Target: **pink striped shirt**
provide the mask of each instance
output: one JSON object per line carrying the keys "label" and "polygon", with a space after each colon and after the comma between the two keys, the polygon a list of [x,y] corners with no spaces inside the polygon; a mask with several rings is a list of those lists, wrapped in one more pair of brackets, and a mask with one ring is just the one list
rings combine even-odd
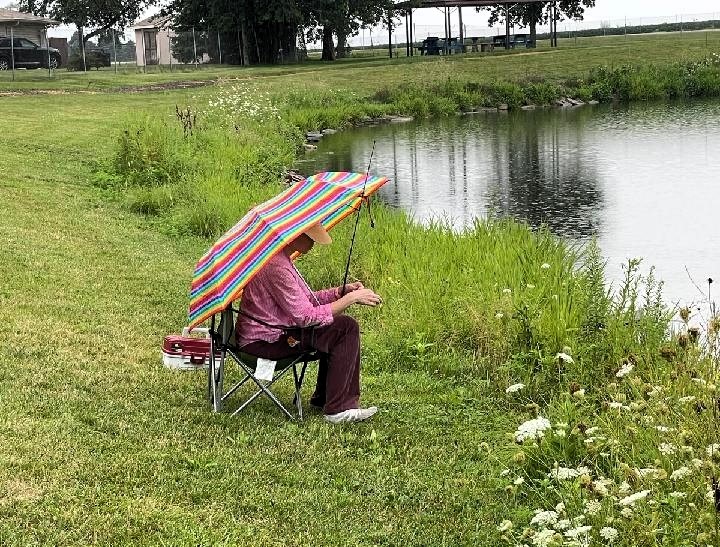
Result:
{"label": "pink striped shirt", "polygon": [[[303,327],[328,325],[334,322],[330,304],[337,299],[337,289],[331,289],[312,291],[296,269],[292,261],[284,252],[280,252],[270,259],[248,284],[244,289],[241,302],[241,311],[270,325],[284,327]],[[281,336],[283,330],[269,327],[239,313],[236,326],[238,347],[241,347],[255,341],[276,342]]]}

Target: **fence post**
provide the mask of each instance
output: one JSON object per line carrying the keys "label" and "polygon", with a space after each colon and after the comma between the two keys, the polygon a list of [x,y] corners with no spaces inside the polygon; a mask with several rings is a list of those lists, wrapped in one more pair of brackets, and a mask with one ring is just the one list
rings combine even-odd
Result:
{"label": "fence post", "polygon": [[50,48],[48,32],[47,27],[43,30],[45,30],[45,36],[47,52],[48,72],[49,79],[52,75],[51,68],[51,61]]}
{"label": "fence post", "polygon": [[193,26],[192,28],[193,43],[194,59],[195,67],[197,70],[198,66],[197,56],[196,41],[195,30]]}
{"label": "fence post", "polygon": [[117,53],[116,48],[116,37],[115,30],[113,27],[112,32],[112,36],[113,50],[114,58],[115,72],[117,75],[118,69]]}
{"label": "fence post", "polygon": [[169,56],[169,67],[171,73],[173,69],[172,59],[173,61],[172,40],[170,34],[170,28],[168,27],[166,31],[167,33],[168,40]]}
{"label": "fence post", "polygon": [[12,25],[10,28],[11,33],[10,37],[11,43],[11,59],[12,77],[12,81],[15,81],[15,68],[14,45],[14,29]]}

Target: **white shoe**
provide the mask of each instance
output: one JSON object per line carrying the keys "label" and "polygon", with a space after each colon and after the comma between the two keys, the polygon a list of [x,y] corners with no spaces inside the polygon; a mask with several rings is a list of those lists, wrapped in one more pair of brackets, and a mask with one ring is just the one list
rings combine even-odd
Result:
{"label": "white shoe", "polygon": [[351,409],[338,413],[324,416],[325,420],[331,423],[336,424],[348,422],[356,422],[365,420],[373,416],[378,411],[377,407],[373,406],[365,409],[360,408],[356,409]]}

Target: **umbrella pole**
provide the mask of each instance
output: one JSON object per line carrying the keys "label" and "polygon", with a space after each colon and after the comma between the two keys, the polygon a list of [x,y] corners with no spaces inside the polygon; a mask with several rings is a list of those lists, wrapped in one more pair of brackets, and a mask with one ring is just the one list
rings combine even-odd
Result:
{"label": "umbrella pole", "polygon": [[341,297],[345,295],[349,272],[350,263],[353,250],[362,207],[363,199],[365,199],[365,190],[373,157],[374,156],[376,141],[374,140],[364,182],[362,191],[361,200],[357,210],[357,215],[350,246],[348,258],[346,264],[343,281],[340,294]]}

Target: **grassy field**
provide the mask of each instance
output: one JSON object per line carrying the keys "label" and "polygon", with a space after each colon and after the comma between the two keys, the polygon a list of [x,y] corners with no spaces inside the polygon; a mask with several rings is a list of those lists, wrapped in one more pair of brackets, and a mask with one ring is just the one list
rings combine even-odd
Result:
{"label": "grassy field", "polygon": [[[398,213],[378,210],[378,232],[363,230],[353,273],[365,279],[387,299],[383,309],[360,314],[365,336],[363,399],[382,408],[372,423],[333,428],[312,413],[303,424],[288,422],[266,402],[257,402],[240,418],[209,413],[202,374],[172,373],[160,367],[160,340],[184,325],[191,269],[209,242],[186,231],[183,205],[169,214],[137,215],[138,203],[160,189],[170,207],[199,188],[206,197],[234,185],[225,200],[205,205],[223,222],[279,187],[270,185],[281,160],[295,154],[298,136],[265,120],[247,119],[228,137],[220,118],[207,113],[207,125],[194,140],[183,138],[173,117],[175,104],[204,108],[237,83],[215,87],[135,93],[69,93],[0,96],[5,130],[0,135],[0,234],[0,321],[4,326],[0,346],[0,544],[341,545],[458,545],[537,544],[547,531],[530,522],[536,509],[556,509],[557,522],[546,545],[570,542],[583,519],[598,529],[612,526],[623,533],[616,545],[718,545],[717,522],[706,498],[709,477],[716,476],[713,420],[715,371],[687,339],[666,339],[662,306],[628,280],[626,293],[607,299],[597,261],[572,274],[580,258],[553,237],[512,224],[480,225],[464,236],[437,227],[419,228]],[[546,71],[559,80],[581,75],[597,63],[625,62],[639,51],[655,62],[705,55],[704,39],[686,47],[683,43],[638,40],[634,53],[624,41],[598,42],[583,48],[444,60],[382,61],[202,72],[212,78],[225,74],[252,79],[253,91],[275,94],[262,108],[289,106],[297,128],[316,122],[325,100],[338,94],[369,94],[407,79],[441,81],[456,73],[469,78],[526,77]],[[112,165],[122,147],[136,144],[168,164],[162,185],[145,179],[120,187]],[[330,283],[340,270],[343,251],[338,247],[306,258],[301,265],[315,284]],[[553,421],[544,441],[516,448],[513,433],[520,423],[540,415]],[[28,80],[4,89],[54,88],[80,92],[90,80],[77,75],[57,81]],[[654,505],[632,505],[635,516],[619,515],[626,487],[648,492]],[[147,121],[147,140],[123,141],[121,129]],[[122,76],[122,86],[164,81],[166,74]],[[557,485],[547,478],[557,466],[575,470],[575,478]],[[359,113],[357,104],[330,103],[337,118]],[[682,485],[670,475],[686,464],[698,471]],[[246,166],[270,168],[253,181],[239,175]],[[113,88],[118,80],[101,72],[92,88]],[[515,381],[526,385],[517,393],[504,392]],[[584,502],[599,500],[602,508],[589,510]],[[278,390],[287,400],[292,394],[287,384]],[[339,229],[336,241],[345,241],[348,231]]]}
{"label": "grassy field", "polygon": [[137,86],[149,86],[177,82],[264,78],[321,73],[324,82],[330,85],[353,88],[360,91],[375,90],[381,85],[390,85],[402,82],[423,82],[435,72],[460,73],[480,80],[543,78],[554,80],[584,77],[590,68],[604,65],[617,66],[642,60],[643,63],[665,63],[695,59],[720,49],[720,31],[663,33],[622,37],[562,39],[557,50],[552,49],[547,42],[539,42],[538,49],[488,54],[470,54],[445,58],[425,57],[400,58],[391,61],[379,53],[377,57],[369,58],[365,57],[351,58],[333,63],[315,61],[293,66],[240,68],[211,66],[170,70],[165,67],[148,68],[147,74],[138,69],[122,70],[117,75],[110,69],[91,71],[86,74],[59,70],[50,79],[46,71],[16,71],[16,82],[11,81],[11,73],[0,73],[0,91],[56,90],[94,91]]}

